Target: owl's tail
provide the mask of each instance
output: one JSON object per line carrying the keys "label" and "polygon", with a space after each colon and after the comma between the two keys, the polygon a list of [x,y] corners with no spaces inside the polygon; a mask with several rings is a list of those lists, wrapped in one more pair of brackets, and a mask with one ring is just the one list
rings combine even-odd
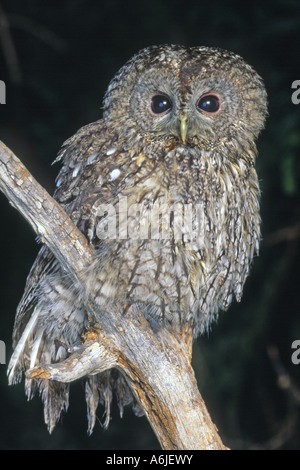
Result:
{"label": "owl's tail", "polygon": [[[8,366],[8,381],[10,385],[20,382],[24,371],[35,367],[36,365],[57,362],[63,359],[67,356],[66,348],[55,341],[51,335],[47,335],[42,327],[40,320],[42,312],[42,305],[38,304],[33,311],[31,316],[17,342]],[[51,433],[60,417],[61,413],[68,409],[69,399],[69,384],[65,384],[43,380],[30,380],[25,378],[25,392],[29,400],[38,392],[41,396],[44,404],[44,419],[50,433]]]}
{"label": "owl's tail", "polygon": [[[65,315],[65,321],[60,320],[57,324],[50,319],[53,312],[46,303],[40,302],[35,307],[19,338],[15,340],[16,345],[8,366],[8,380],[10,385],[20,382],[25,371],[40,365],[60,362],[68,356],[68,348],[79,342],[84,326],[84,319],[82,311],[75,309],[69,316]],[[110,412],[112,399],[114,391],[117,398],[121,416],[125,405],[132,404],[134,413],[140,416],[142,413],[122,375],[114,370],[91,376],[87,376],[85,382],[85,395],[87,406],[88,434],[92,433],[97,418],[96,413],[99,403],[104,406],[104,412],[105,418],[103,424],[104,428],[108,427],[110,420]],[[29,400],[37,393],[41,396],[44,407],[44,420],[50,433],[51,433],[59,420],[62,413],[68,409],[69,401],[70,384],[42,379],[31,379],[25,378],[25,392]]]}

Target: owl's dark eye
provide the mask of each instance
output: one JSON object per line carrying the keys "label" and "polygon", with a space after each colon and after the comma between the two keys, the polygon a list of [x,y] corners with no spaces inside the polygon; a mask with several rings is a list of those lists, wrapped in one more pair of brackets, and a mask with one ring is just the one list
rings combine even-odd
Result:
{"label": "owl's dark eye", "polygon": [[206,94],[202,96],[201,96],[196,105],[196,108],[207,113],[216,113],[220,108],[220,101],[217,95],[211,94]]}
{"label": "owl's dark eye", "polygon": [[172,108],[172,103],[170,99],[166,96],[161,94],[157,94],[151,97],[151,109],[154,114],[160,114],[164,113]]}

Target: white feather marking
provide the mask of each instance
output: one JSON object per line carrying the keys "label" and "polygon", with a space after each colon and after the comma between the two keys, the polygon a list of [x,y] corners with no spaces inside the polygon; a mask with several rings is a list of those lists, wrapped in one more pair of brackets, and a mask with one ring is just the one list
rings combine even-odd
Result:
{"label": "white feather marking", "polygon": [[108,180],[111,181],[115,180],[116,179],[120,176],[121,171],[117,168],[113,170],[112,170],[110,174],[110,176]]}
{"label": "white feather marking", "polygon": [[81,167],[81,164],[77,164],[79,165],[76,165],[73,171],[72,176],[73,178],[77,177],[78,174]]}
{"label": "white feather marking", "polygon": [[93,152],[88,158],[87,163],[88,165],[93,163],[96,159],[99,154],[99,152]]}
{"label": "white feather marking", "polygon": [[117,149],[113,147],[114,148],[110,148],[106,151],[106,155],[109,156],[116,152]]}
{"label": "white feather marking", "polygon": [[56,182],[56,187],[59,187],[61,185],[62,181],[63,178],[61,177],[59,177]]}
{"label": "white feather marking", "polygon": [[34,343],[31,354],[30,361],[30,369],[32,369],[35,365],[38,352],[41,342],[43,335],[43,330],[40,330],[38,335],[34,342]]}
{"label": "white feather marking", "polygon": [[14,375],[16,367],[20,359],[21,354],[22,354],[29,336],[33,330],[36,325],[36,321],[40,313],[40,308],[36,308],[33,313],[25,329],[22,334],[10,360],[8,367],[8,380],[9,384],[15,383],[14,379],[15,379]]}

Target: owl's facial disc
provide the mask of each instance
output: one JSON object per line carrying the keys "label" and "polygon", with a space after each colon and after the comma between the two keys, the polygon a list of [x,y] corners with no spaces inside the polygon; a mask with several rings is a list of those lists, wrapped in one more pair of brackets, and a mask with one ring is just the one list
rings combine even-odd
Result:
{"label": "owl's facial disc", "polygon": [[180,139],[180,127],[179,116],[180,98],[178,90],[178,80],[176,76],[170,74],[168,70],[159,68],[160,69],[151,69],[141,74],[133,88],[131,93],[127,115],[132,121],[134,126],[147,141],[156,142],[171,140],[174,141]]}
{"label": "owl's facial disc", "polygon": [[218,138],[219,116],[223,110],[224,98],[222,93],[214,89],[206,83],[200,82],[198,76],[191,84],[191,81],[180,80],[178,76],[168,74],[164,76],[166,70],[153,70],[143,73],[133,89],[130,100],[130,114],[135,121],[135,125],[148,142],[163,141],[175,145],[190,144],[195,145],[195,141],[204,143],[209,139],[211,143]]}
{"label": "owl's facial disc", "polygon": [[116,132],[123,146],[130,149],[133,145],[149,143],[158,144],[168,149],[174,146],[183,144],[200,148],[216,148],[219,144],[223,145],[225,140],[238,140],[238,147],[241,141],[251,144],[251,139],[257,137],[263,127],[267,111],[266,93],[262,81],[255,71],[237,55],[223,50],[203,47],[186,48],[172,45],[162,47],[154,46],[141,51],[120,70],[109,85],[104,101],[104,111],[103,116],[107,126]]}
{"label": "owl's facial disc", "polygon": [[[154,115],[164,115],[171,112],[173,106],[171,99],[167,96],[163,94],[154,94],[151,98],[151,107],[150,105],[151,110]],[[180,135],[183,143],[185,143],[188,127],[187,117],[181,113],[180,118],[180,122],[179,126],[180,130]]]}

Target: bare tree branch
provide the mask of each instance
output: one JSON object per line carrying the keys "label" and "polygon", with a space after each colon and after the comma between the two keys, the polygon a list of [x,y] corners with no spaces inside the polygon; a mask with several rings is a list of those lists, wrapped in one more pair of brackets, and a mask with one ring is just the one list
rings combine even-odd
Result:
{"label": "bare tree branch", "polygon": [[[122,371],[129,385],[143,409],[161,444],[163,449],[226,449],[222,442],[199,393],[191,364],[191,334],[188,330],[179,335],[173,335],[164,329],[154,333],[145,318],[136,308],[132,307],[124,315],[112,309],[100,313],[92,297],[87,295],[83,300],[93,326],[84,337],[80,346],[72,349],[70,356],[62,363],[41,365],[27,372],[27,377],[70,382],[86,375],[92,375],[114,367]],[[94,259],[94,250],[63,210],[35,180],[14,154],[0,141],[0,188],[14,206],[26,219],[59,261],[62,267],[73,279],[83,292],[87,292],[81,273],[90,266]]]}
{"label": "bare tree branch", "polygon": [[59,261],[66,272],[70,272],[76,280],[80,272],[88,266],[92,261],[95,254],[93,247],[89,245],[85,237],[77,228],[56,201],[49,195],[45,189],[41,187],[11,150],[6,147],[1,141],[0,144],[0,170],[1,168],[0,188],[9,200],[12,205],[21,213],[30,224],[35,232],[50,249],[54,255]]}

